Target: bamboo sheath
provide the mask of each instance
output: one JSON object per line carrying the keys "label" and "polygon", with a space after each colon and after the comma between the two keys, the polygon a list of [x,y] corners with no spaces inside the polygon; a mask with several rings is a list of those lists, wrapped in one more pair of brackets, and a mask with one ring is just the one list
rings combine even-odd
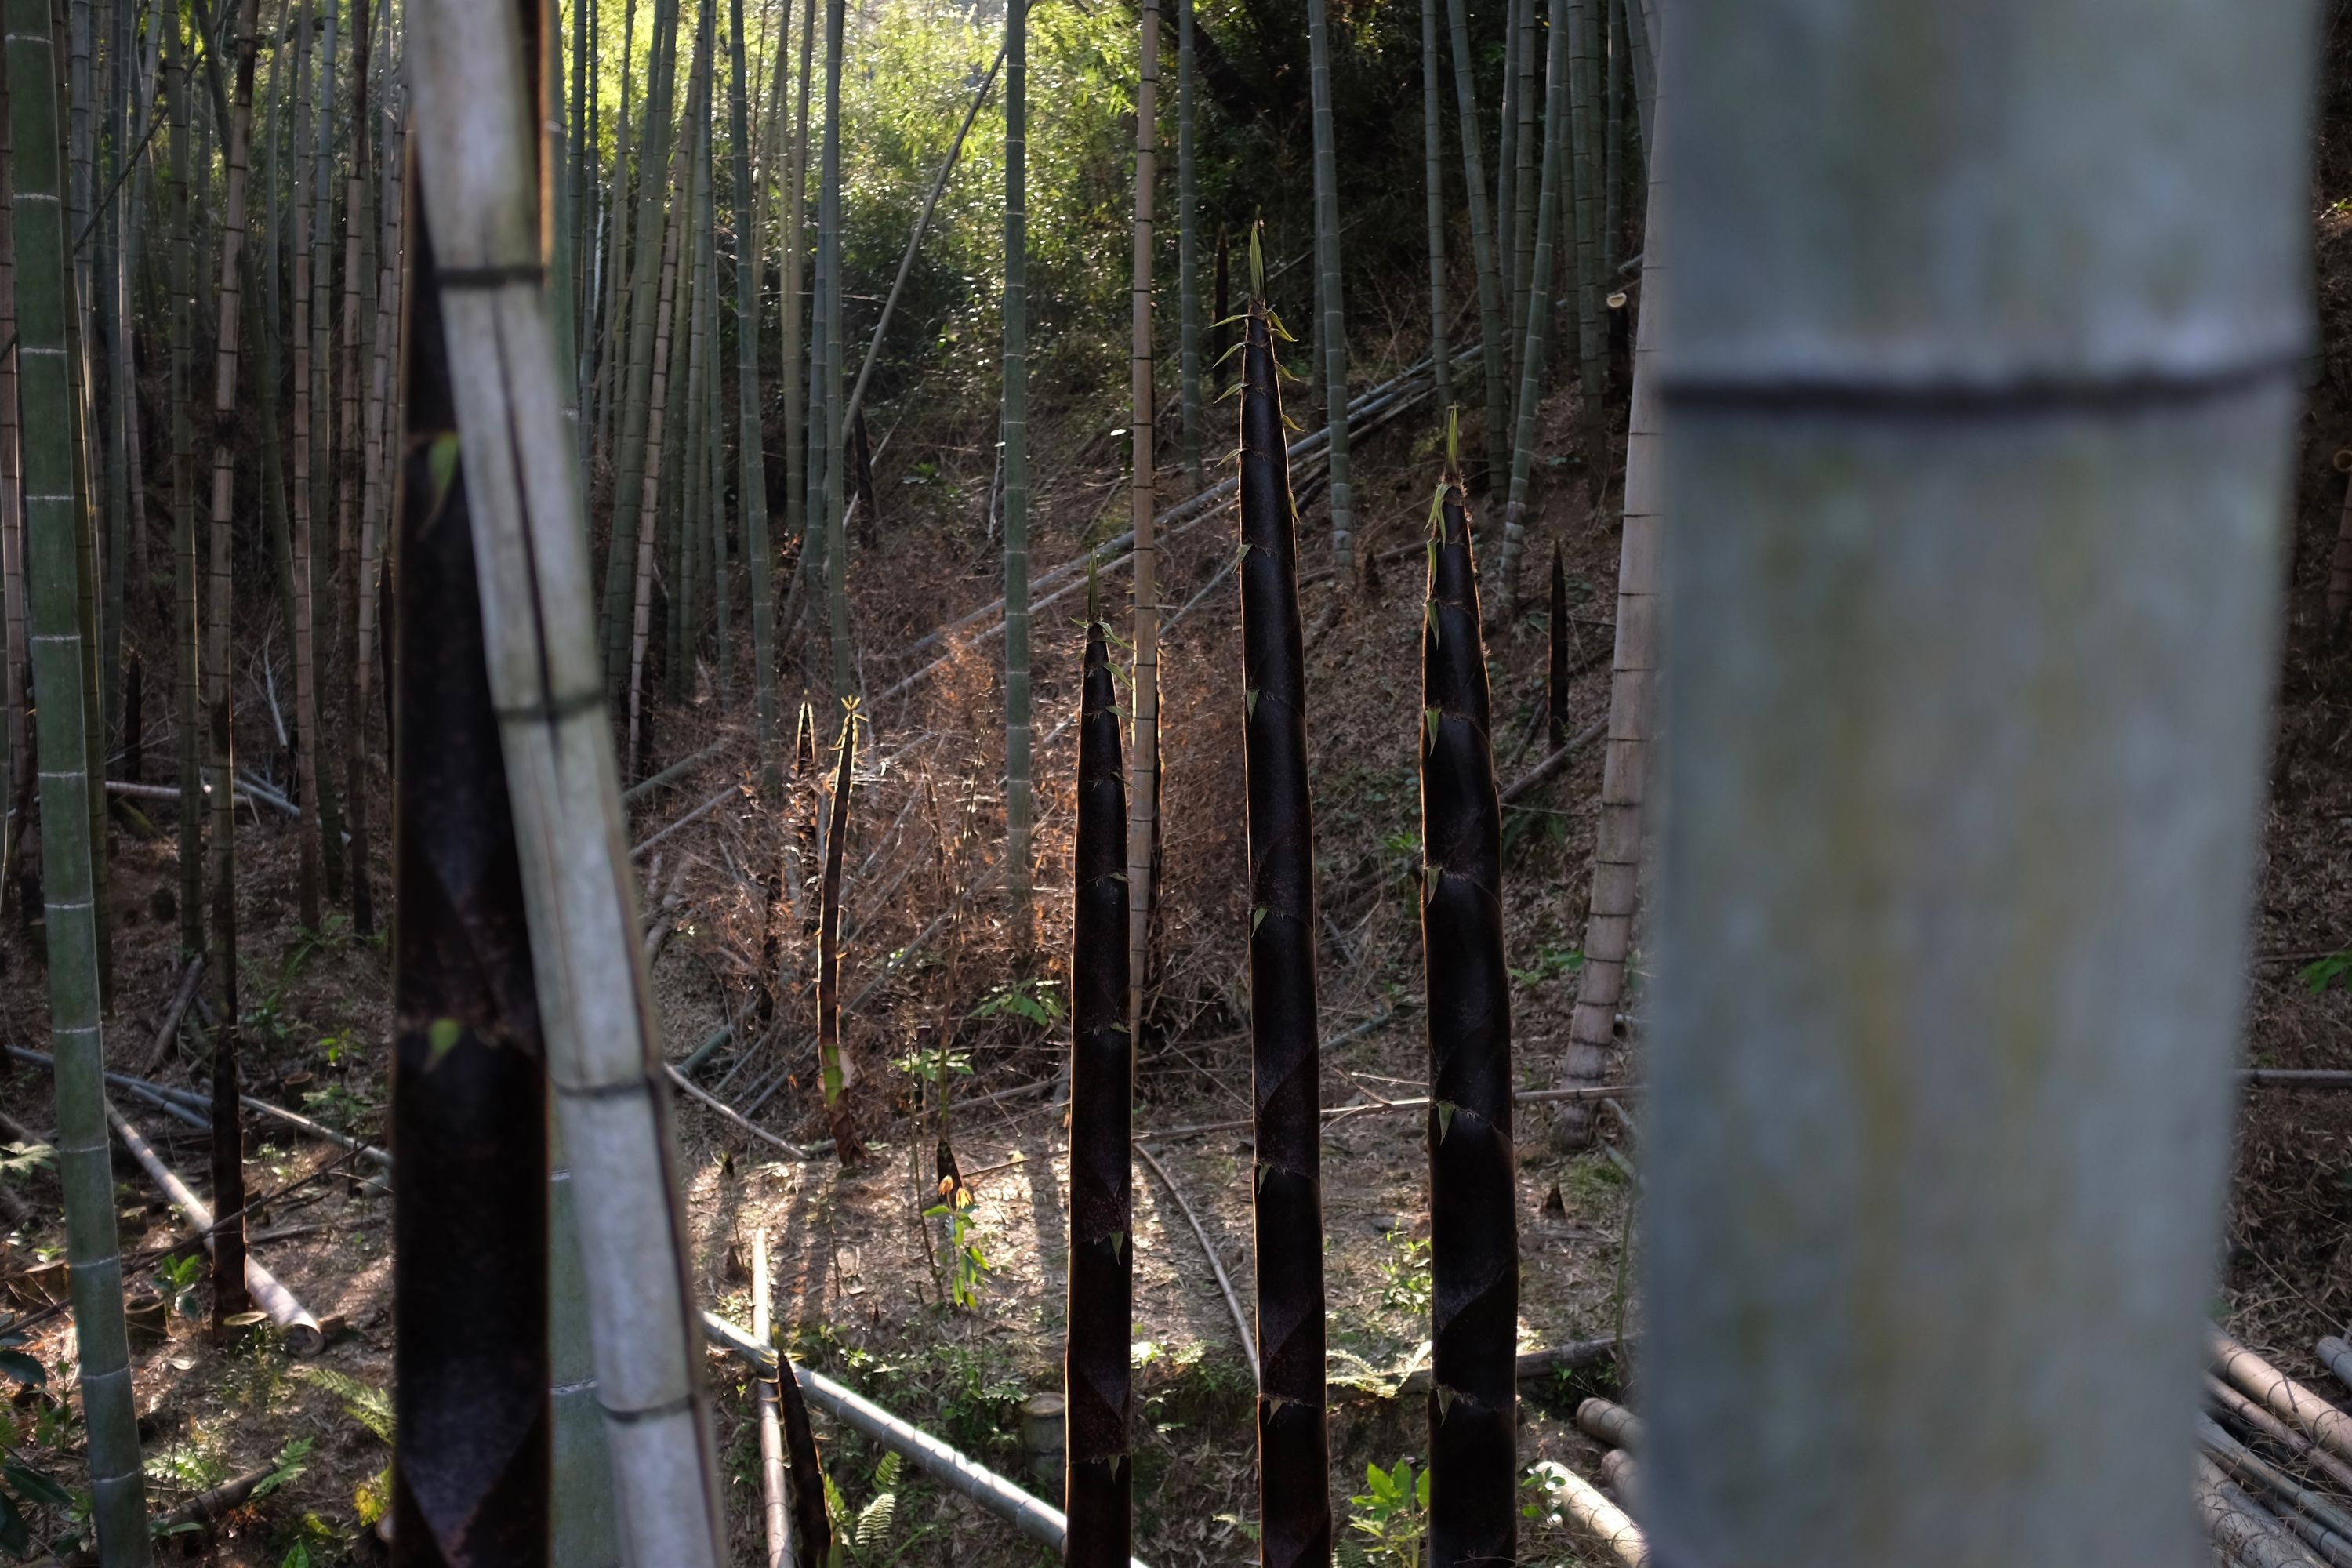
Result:
{"label": "bamboo sheath", "polygon": [[[127,1149],[181,1214],[190,1236],[203,1240],[209,1253],[215,1246],[215,1221],[213,1212],[163,1160],[136,1127],[109,1105],[106,1117]],[[318,1322],[300,1303],[259,1261],[247,1255],[243,1268],[248,1292],[286,1337],[288,1348],[297,1355],[309,1356],[323,1349],[324,1338]]]}
{"label": "bamboo sheath", "polygon": [[593,622],[576,458],[563,423],[562,377],[539,269],[538,197],[522,84],[530,80],[514,12],[445,0],[417,0],[409,58],[423,201],[443,275],[445,319],[480,581],[487,662],[499,710],[552,1083],[571,1168],[621,1542],[629,1560],[688,1568],[716,1568],[728,1560],[717,1464],[704,1390],[668,1107],[643,956]]}

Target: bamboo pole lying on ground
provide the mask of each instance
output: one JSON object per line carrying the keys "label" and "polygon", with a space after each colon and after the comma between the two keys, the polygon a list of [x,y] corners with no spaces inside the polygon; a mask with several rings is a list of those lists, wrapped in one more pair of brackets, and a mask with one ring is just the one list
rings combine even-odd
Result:
{"label": "bamboo pole lying on ground", "polygon": [[1602,1457],[1601,1467],[1604,1481],[1616,1494],[1622,1505],[1629,1513],[1638,1510],[1638,1464],[1633,1455],[1623,1449],[1611,1449]]}
{"label": "bamboo pole lying on ground", "polygon": [[1244,1355],[1254,1378],[1258,1371],[1257,1352],[1247,1318],[1239,1302],[1237,1294],[1216,1250],[1197,1216],[1169,1173],[1150,1149],[1139,1141],[1136,1145],[1136,1153],[1160,1180],[1198,1240],[1233,1318]]}
{"label": "bamboo pole lying on ground", "polygon": [[[283,1332],[289,1350],[298,1356],[314,1355],[323,1348],[324,1337],[315,1318],[262,1264],[247,1256],[245,1272],[248,1292]],[[209,1209],[163,1161],[134,1126],[109,1104],[105,1112],[118,1137],[169,1199],[179,1209],[191,1234],[202,1237],[209,1252],[215,1220]]]}
{"label": "bamboo pole lying on ground", "polygon": [[2352,1343],[2338,1336],[2329,1335],[2317,1340],[2315,1348],[2317,1355],[2337,1382],[2352,1389]]}
{"label": "bamboo pole lying on ground", "polygon": [[1647,1568],[1649,1555],[1644,1534],[1627,1514],[1580,1476],[1563,1468],[1554,1473],[1563,1480],[1558,1495],[1563,1507],[1580,1526],[1598,1540],[1626,1568]]}
{"label": "bamboo pole lying on ground", "polygon": [[[387,1171],[392,1167],[391,1154],[300,1114],[243,1093],[239,1101],[248,1110],[291,1125],[310,1135],[349,1150]],[[177,1106],[197,1113],[209,1110],[209,1099],[194,1091],[177,1089],[142,1079],[109,1072],[107,1081],[160,1105]],[[27,1047],[10,1046],[6,1050],[19,1060],[48,1068],[52,1064],[48,1054]]]}
{"label": "bamboo pole lying on ground", "polygon": [[[901,1456],[941,1484],[1006,1521],[1022,1532],[1058,1553],[1064,1543],[1067,1525],[1064,1514],[945,1443],[873,1404],[851,1389],[798,1363],[793,1363],[796,1381],[810,1401],[869,1440]],[[712,1312],[704,1311],[701,1323],[707,1339],[771,1378],[779,1373],[778,1352]],[[1130,1568],[1147,1568],[1140,1561],[1130,1558]]]}
{"label": "bamboo pole lying on ground", "polygon": [[2316,1447],[2309,1439],[2280,1421],[2270,1410],[2209,1373],[2204,1376],[2206,1396],[2210,1406],[2246,1431],[2268,1439],[2302,1464],[2325,1473],[2340,1489],[2352,1492],[2352,1466]]}
{"label": "bamboo pole lying on ground", "polygon": [[[765,1548],[762,1568],[792,1568],[793,1548],[790,1533],[786,1470],[777,1377],[762,1373],[755,1378],[762,1491],[762,1515]],[[752,1341],[761,1344],[771,1343],[770,1260],[767,1228],[763,1226],[754,1229],[752,1255]]]}
{"label": "bamboo pole lying on ground", "polygon": [[2318,1447],[2339,1458],[2352,1462],[2352,1419],[2312,1389],[2283,1373],[2218,1327],[2209,1329],[2209,1352],[2213,1364],[2227,1381],[2268,1407],[2273,1415],[2306,1432]]}
{"label": "bamboo pole lying on ground", "polygon": [[2219,1427],[2208,1417],[2199,1418],[2199,1442],[2217,1467],[2233,1479],[2273,1500],[2282,1521],[2323,1557],[2332,1568],[2352,1568],[2352,1518],[2279,1471]]}
{"label": "bamboo pole lying on ground", "polygon": [[1599,1397],[1590,1397],[1580,1403],[1575,1418],[1578,1427],[1594,1439],[1612,1447],[1637,1451],[1643,1445],[1643,1425],[1640,1417],[1624,1406]]}
{"label": "bamboo pole lying on ground", "polygon": [[2227,1478],[2201,1454],[2197,1460],[2196,1500],[2209,1533],[2219,1547],[2249,1568],[2308,1568],[2310,1556],[2269,1512]]}
{"label": "bamboo pole lying on ground", "polygon": [[190,956],[183,978],[163,1016],[143,1070],[150,1075],[161,1068],[175,1041],[180,1025],[192,1003],[205,967],[205,956],[200,952]]}

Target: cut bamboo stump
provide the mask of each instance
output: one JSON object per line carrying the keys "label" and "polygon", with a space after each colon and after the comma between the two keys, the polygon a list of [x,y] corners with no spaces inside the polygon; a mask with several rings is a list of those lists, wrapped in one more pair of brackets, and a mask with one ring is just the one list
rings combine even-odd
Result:
{"label": "cut bamboo stump", "polygon": [[[246,1261],[246,1277],[249,1293],[282,1332],[289,1350],[298,1356],[316,1355],[323,1347],[325,1338],[315,1318],[264,1266],[248,1255]],[[127,1148],[182,1214],[190,1234],[202,1239],[210,1253],[215,1218],[179,1176],[169,1168],[136,1128],[109,1104],[106,1116]]]}

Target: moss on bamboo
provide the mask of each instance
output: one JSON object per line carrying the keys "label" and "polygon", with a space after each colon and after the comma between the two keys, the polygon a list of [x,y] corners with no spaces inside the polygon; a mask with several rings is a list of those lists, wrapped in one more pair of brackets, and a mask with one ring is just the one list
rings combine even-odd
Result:
{"label": "moss on bamboo", "polygon": [[1131,1163],[1133,1040],[1126,1023],[1129,972],[1128,891],[1124,869],[1126,800],[1117,696],[1108,652],[1108,627],[1089,615],[1081,701],[1075,859],[1075,909],[1072,955],[1071,1226],[1066,1365],[1067,1563],[1120,1568],[1129,1561],[1132,1510],[1130,1327],[1132,1322]]}
{"label": "moss on bamboo", "polygon": [[1431,1178],[1433,1384],[1430,1396],[1431,1568],[1512,1561],[1516,1552],[1515,1442],[1517,1268],[1514,1195],[1509,1004],[1503,935],[1500,810],[1493,770],[1488,687],[1469,521],[1461,483],[1449,474],[1440,494],[1423,630],[1423,705],[1420,732],[1423,826],[1422,902],[1432,1104],[1427,1125]]}
{"label": "moss on bamboo", "polygon": [[1297,590],[1296,523],[1269,314],[1259,299],[1249,305],[1244,353],[1240,469],[1241,588],[1245,696],[1245,758],[1251,888],[1250,957],[1255,1142],[1255,1222],[1261,1363],[1258,1402],[1263,1564],[1274,1568],[1328,1563],[1332,1546],[1327,1430],[1312,831],[1306,743],[1304,662]]}

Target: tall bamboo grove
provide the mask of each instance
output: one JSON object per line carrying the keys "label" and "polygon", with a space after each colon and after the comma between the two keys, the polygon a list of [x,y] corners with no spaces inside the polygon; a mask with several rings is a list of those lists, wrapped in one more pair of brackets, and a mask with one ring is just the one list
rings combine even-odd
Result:
{"label": "tall bamboo grove", "polygon": [[1302,634],[1297,603],[1296,521],[1269,315],[1262,299],[1252,299],[1246,321],[1240,456],[1241,593],[1245,711],[1244,745],[1251,896],[1249,946],[1255,1146],[1255,1212],[1262,1563],[1267,1568],[1308,1568],[1328,1563],[1333,1544],[1328,1488],[1320,1170],[1317,949]]}

